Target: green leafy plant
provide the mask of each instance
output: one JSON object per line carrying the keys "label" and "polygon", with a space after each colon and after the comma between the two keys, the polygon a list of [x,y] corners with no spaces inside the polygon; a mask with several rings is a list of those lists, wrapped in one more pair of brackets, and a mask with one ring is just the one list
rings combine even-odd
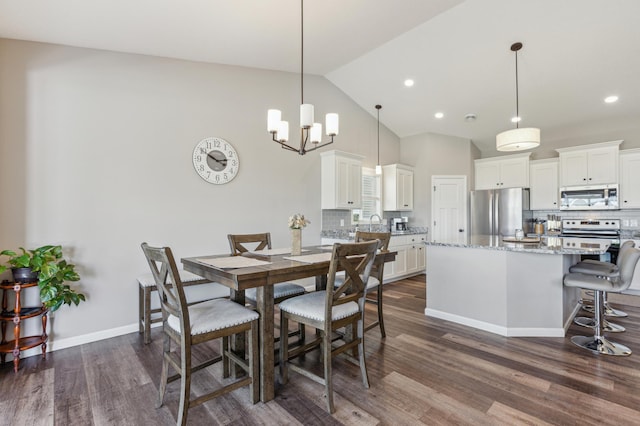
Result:
{"label": "green leafy plant", "polygon": [[[26,250],[21,247],[19,253],[9,250],[3,250],[0,255],[8,256],[7,264],[14,268],[29,268],[34,272],[38,273],[38,283],[41,301],[52,312],[57,310],[64,304],[71,306],[72,302],[77,306],[81,301],[85,301],[85,295],[78,292],[65,283],[71,281],[77,281],[81,278],[75,269],[75,265],[67,262],[63,257],[61,246],[46,245],[32,250]],[[0,273],[4,272],[9,266],[0,265]]]}

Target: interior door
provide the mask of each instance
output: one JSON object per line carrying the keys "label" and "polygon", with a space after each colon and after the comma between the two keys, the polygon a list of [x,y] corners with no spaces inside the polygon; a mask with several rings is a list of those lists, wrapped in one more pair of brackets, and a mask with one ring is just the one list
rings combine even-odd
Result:
{"label": "interior door", "polygon": [[431,240],[436,242],[453,243],[466,243],[468,238],[467,221],[467,176],[432,176],[431,181],[432,194],[431,198],[432,202],[432,223]]}

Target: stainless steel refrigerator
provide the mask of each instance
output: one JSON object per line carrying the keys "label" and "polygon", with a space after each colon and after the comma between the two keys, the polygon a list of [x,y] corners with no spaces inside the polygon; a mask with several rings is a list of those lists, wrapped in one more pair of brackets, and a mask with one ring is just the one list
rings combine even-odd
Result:
{"label": "stainless steel refrigerator", "polygon": [[498,236],[514,236],[516,229],[522,229],[525,235],[530,232],[532,214],[529,208],[529,188],[507,188],[506,189],[478,190],[470,192],[470,237],[483,235]]}

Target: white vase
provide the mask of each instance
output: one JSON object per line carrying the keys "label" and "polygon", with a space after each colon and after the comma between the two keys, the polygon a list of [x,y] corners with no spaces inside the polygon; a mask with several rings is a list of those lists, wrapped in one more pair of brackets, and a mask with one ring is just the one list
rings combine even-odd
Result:
{"label": "white vase", "polygon": [[302,247],[301,241],[302,229],[293,229],[291,230],[292,234],[292,239],[291,254],[295,256],[296,255],[301,255]]}

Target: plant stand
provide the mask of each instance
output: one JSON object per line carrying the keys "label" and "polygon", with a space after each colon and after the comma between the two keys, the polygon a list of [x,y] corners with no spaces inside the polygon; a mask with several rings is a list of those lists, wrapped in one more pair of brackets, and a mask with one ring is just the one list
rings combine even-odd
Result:
{"label": "plant stand", "polygon": [[[37,287],[37,282],[27,283],[12,283],[5,281],[0,284],[0,288],[3,292],[2,297],[2,310],[0,314],[1,342],[0,340],[0,362],[4,365],[7,352],[13,355],[14,372],[18,372],[21,352],[39,345],[41,346],[43,358],[46,358],[46,349],[48,337],[46,329],[48,309],[42,305],[34,307],[22,307],[21,302],[21,293],[23,289]],[[21,324],[24,319],[33,318],[41,317],[42,327],[42,335],[21,337]],[[6,341],[7,325],[10,321],[14,324],[14,339]],[[8,309],[8,294],[9,290],[15,292],[15,302],[13,311]]]}

